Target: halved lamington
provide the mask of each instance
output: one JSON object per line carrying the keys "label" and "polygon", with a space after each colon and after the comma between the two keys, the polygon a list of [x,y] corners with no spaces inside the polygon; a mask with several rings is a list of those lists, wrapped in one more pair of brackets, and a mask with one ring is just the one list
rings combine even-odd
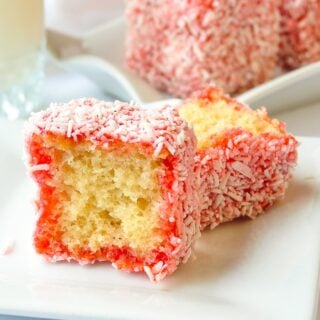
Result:
{"label": "halved lamington", "polygon": [[199,233],[199,213],[194,170],[194,159],[196,143],[193,131],[174,109],[165,106],[158,110],[142,110],[135,106],[119,102],[111,103],[90,99],[81,99],[65,104],[54,104],[46,110],[35,114],[29,119],[26,129],[26,146],[28,157],[28,166],[32,176],[39,186],[39,195],[36,202],[39,215],[34,236],[34,243],[37,252],[46,256],[50,261],[75,260],[81,263],[93,263],[97,261],[111,261],[116,268],[136,272],[145,271],[152,281],[158,281],[175,271],[180,262],[186,262],[191,254],[193,244]]}
{"label": "halved lamington", "polygon": [[276,119],[270,119],[264,109],[255,111],[235,100],[228,97],[219,89],[209,88],[197,97],[185,103],[179,110],[180,115],[188,121],[193,124],[198,141],[196,161],[200,176],[201,229],[210,225],[212,228],[223,222],[230,221],[241,216],[247,216],[254,219],[277,200],[283,198],[297,160],[297,140],[285,131],[285,124]]}

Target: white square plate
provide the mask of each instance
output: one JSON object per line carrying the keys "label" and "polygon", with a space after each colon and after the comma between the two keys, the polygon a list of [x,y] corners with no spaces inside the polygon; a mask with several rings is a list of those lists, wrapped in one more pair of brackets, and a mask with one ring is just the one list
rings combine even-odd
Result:
{"label": "white square plate", "polygon": [[34,186],[26,175],[22,159],[22,146],[21,123],[0,121],[0,248],[10,241],[16,242],[12,254],[0,256],[0,313],[70,319],[74,318],[93,319],[208,319],[271,319],[312,320],[316,313],[320,250],[320,138],[300,138],[301,144],[299,162],[285,200],[281,201],[265,215],[253,221],[243,220],[223,225],[212,231],[205,232],[197,245],[197,259],[181,266],[177,272],[157,285],[151,284],[145,275],[129,274],[117,271],[107,263],[85,266],[72,263],[49,264],[34,252],[32,245],[32,231],[35,217],[31,201],[34,191]]}

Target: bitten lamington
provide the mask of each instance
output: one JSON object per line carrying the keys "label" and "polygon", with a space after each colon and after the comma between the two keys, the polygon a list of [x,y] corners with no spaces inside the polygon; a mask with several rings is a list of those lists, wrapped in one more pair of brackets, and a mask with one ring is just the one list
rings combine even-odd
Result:
{"label": "bitten lamington", "polygon": [[92,99],[79,99],[66,104],[55,104],[31,117],[26,127],[26,145],[28,166],[32,176],[39,186],[39,193],[36,203],[39,215],[34,236],[34,243],[37,252],[46,256],[50,261],[75,260],[82,264],[98,261],[110,261],[116,268],[136,272],[145,271],[152,281],[158,281],[175,271],[180,262],[186,262],[191,254],[194,241],[199,236],[199,210],[195,184],[194,161],[196,142],[193,131],[177,112],[168,106],[157,110],[143,110],[133,105],[117,102],[113,104]]}
{"label": "bitten lamington", "polygon": [[186,102],[179,110],[180,115],[188,121],[193,124],[198,142],[196,161],[200,176],[201,229],[210,225],[212,228],[224,222],[243,216],[254,218],[260,214],[277,200],[283,198],[297,160],[297,148],[298,144],[295,138],[286,132],[284,123],[276,119],[270,119],[263,108],[255,111],[235,100],[223,94],[222,90],[214,88],[208,88],[197,97]]}

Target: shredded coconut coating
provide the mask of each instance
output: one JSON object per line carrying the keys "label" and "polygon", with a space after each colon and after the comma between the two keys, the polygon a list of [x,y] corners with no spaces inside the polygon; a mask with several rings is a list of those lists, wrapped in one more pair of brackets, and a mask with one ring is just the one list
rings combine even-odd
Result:
{"label": "shredded coconut coating", "polygon": [[[196,141],[193,131],[183,119],[179,116],[177,111],[169,106],[165,106],[157,110],[147,110],[141,109],[137,106],[120,102],[111,103],[90,99],[84,99],[74,100],[66,104],[53,104],[46,110],[32,115],[26,126],[26,137],[27,163],[30,173],[40,187],[39,199],[37,201],[38,211],[40,215],[35,235],[36,240],[41,229],[40,220],[46,223],[43,217],[47,205],[41,198],[47,186],[47,177],[50,170],[50,159],[43,154],[43,149],[37,149],[33,143],[35,137],[47,134],[54,135],[77,142],[90,142],[93,147],[103,148],[107,150],[118,142],[135,145],[142,152],[152,157],[161,159],[165,164],[166,171],[158,178],[162,189],[163,201],[159,214],[161,226],[165,235],[159,246],[144,256],[138,256],[133,248],[125,247],[117,248],[113,246],[104,248],[96,252],[89,252],[83,247],[83,256],[79,257],[72,256],[65,245],[60,243],[55,252],[43,252],[50,261],[75,260],[82,264],[100,261],[110,261],[115,268],[131,272],[139,272],[144,271],[152,281],[159,281],[176,270],[179,263],[187,261],[191,254],[194,242],[199,235],[199,224],[200,220],[198,196],[196,190],[194,163]],[[46,249],[41,248],[35,243],[37,251]]]}
{"label": "shredded coconut coating", "polygon": [[279,46],[279,29],[280,23],[278,5],[278,0],[265,0],[258,3],[248,0],[231,1],[213,0],[164,0],[160,1],[152,0],[129,0],[127,6],[128,30],[126,52],[126,64],[128,68],[149,82],[154,86],[175,96],[185,98],[191,95],[194,91],[203,89],[209,84],[215,84],[223,88],[227,93],[235,93],[243,91],[267,80],[273,76],[277,61]]}
{"label": "shredded coconut coating", "polygon": [[27,135],[48,133],[57,134],[76,141],[85,140],[97,146],[103,146],[108,148],[108,144],[117,141],[144,144],[154,151],[155,157],[165,150],[173,155],[179,150],[185,139],[184,132],[187,126],[183,119],[169,106],[165,106],[157,110],[142,110],[137,106],[133,104],[128,104],[117,101],[113,103],[89,98],[74,100],[66,104],[53,104],[46,110],[33,114],[30,118],[26,126],[26,131]]}
{"label": "shredded coconut coating", "polygon": [[315,62],[320,60],[320,0],[282,0],[280,9],[281,15],[281,27],[280,50],[280,63],[282,67],[289,69],[293,69],[309,63]]}
{"label": "shredded coconut coating", "polygon": [[[297,161],[297,151],[298,143],[296,139],[285,131],[285,124],[275,119],[270,119],[265,110],[261,109],[257,111],[261,117],[279,128],[279,134],[270,132],[255,135],[244,129],[235,127],[227,130],[218,135],[211,137],[212,145],[206,149],[198,150],[196,157],[197,168],[200,173],[200,184],[199,195],[201,207],[201,231],[209,226],[213,228],[220,224],[242,216],[246,216],[253,219],[263,212],[278,200],[283,198]],[[211,88],[199,94],[198,101],[210,108],[210,103],[222,99],[230,102],[230,107],[247,113],[249,107],[223,94],[222,90]]]}

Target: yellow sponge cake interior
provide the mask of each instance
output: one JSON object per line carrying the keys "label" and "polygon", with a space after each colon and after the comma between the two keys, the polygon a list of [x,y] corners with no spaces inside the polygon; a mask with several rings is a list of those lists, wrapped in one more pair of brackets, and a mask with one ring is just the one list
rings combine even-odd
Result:
{"label": "yellow sponge cake interior", "polygon": [[277,134],[281,133],[278,120],[271,120],[265,116],[264,112],[260,110],[254,111],[239,104],[229,99],[222,98],[211,101],[194,100],[186,103],[179,109],[179,113],[184,119],[190,123],[192,123],[198,140],[198,150],[204,149],[212,145],[212,136],[220,134],[227,130],[237,128],[245,129],[255,135],[258,135],[269,132]]}
{"label": "yellow sponge cake interior", "polygon": [[112,245],[121,247],[128,246],[142,253],[146,252],[162,241],[159,232],[159,213],[161,202],[161,188],[158,181],[158,176],[162,169],[161,161],[140,153],[137,148],[127,148],[123,150],[119,148],[109,150],[94,148],[90,149],[86,143],[75,143],[65,140],[60,140],[50,136],[44,136],[44,143],[51,153],[53,160],[52,165],[56,170],[51,182],[59,200],[56,209],[59,219],[59,227],[62,233],[62,241],[68,248],[70,252],[79,248],[87,248],[94,252],[104,247]]}

